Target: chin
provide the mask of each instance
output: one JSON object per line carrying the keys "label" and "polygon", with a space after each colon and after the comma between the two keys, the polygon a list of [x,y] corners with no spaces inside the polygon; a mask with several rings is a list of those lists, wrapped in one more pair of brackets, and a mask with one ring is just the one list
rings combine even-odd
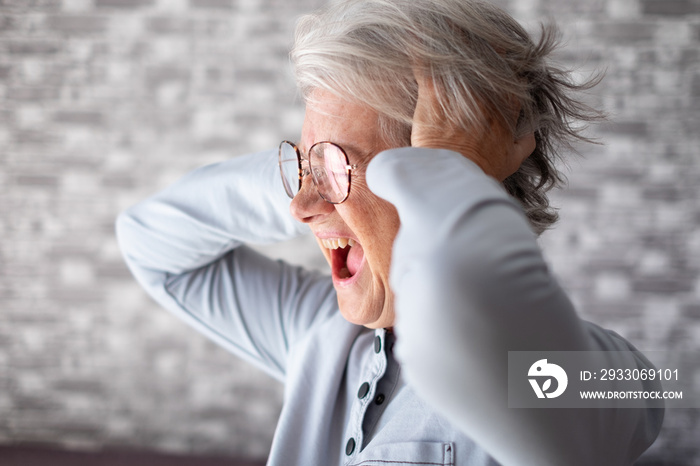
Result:
{"label": "chin", "polygon": [[340,300],[339,305],[340,311],[342,316],[349,322],[356,325],[360,325],[372,328],[371,324],[379,318],[377,317],[368,315],[362,311],[358,312],[358,307],[346,304],[341,301]]}
{"label": "chin", "polygon": [[392,327],[394,322],[394,315],[393,311],[383,308],[380,312],[368,310],[362,310],[362,305],[352,305],[352,304],[339,301],[340,312],[347,321],[356,325],[360,325],[371,329]]}

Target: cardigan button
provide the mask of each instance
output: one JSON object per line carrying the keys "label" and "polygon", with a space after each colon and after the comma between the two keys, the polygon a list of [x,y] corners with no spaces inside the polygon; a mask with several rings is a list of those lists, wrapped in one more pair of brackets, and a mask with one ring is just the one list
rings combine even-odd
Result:
{"label": "cardigan button", "polygon": [[375,337],[374,345],[374,349],[375,353],[379,353],[381,350],[382,343],[380,335]]}
{"label": "cardigan button", "polygon": [[364,382],[360,387],[358,391],[357,395],[359,399],[362,399],[366,397],[370,389],[370,386],[368,382]]}
{"label": "cardigan button", "polygon": [[349,456],[354,452],[355,446],[355,442],[354,438],[350,438],[347,443],[345,451],[347,456]]}

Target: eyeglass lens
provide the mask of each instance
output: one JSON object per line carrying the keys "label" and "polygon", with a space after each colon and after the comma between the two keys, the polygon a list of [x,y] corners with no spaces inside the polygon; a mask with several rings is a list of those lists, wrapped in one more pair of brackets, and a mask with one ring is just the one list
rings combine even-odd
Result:
{"label": "eyeglass lens", "polygon": [[297,194],[300,188],[300,162],[295,147],[291,144],[285,141],[280,144],[279,153],[279,163],[283,184],[286,192],[289,197],[292,198]]}
{"label": "eyeglass lens", "polygon": [[[312,146],[309,155],[309,169],[314,183],[319,193],[324,200],[333,203],[343,202],[348,197],[350,182],[347,157],[340,147],[332,143],[322,142]],[[301,163],[298,158],[298,154],[294,146],[285,141],[280,146],[279,160],[280,168],[285,189],[288,195],[293,198],[299,191],[301,184],[300,176],[301,170]]]}
{"label": "eyeglass lens", "polygon": [[312,176],[319,192],[324,199],[330,202],[336,203],[341,202],[346,198],[349,190],[348,164],[346,156],[339,147],[329,143],[319,143],[312,147],[309,157]]}

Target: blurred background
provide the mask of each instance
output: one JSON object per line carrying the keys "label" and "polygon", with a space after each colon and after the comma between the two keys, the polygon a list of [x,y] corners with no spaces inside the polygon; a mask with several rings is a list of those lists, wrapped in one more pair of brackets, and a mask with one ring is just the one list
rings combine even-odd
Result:
{"label": "blurred background", "polygon": [[[145,464],[194,464],[194,459],[175,462],[185,454],[204,464],[235,464],[231,458],[265,459],[281,405],[281,385],[213,345],[153,303],[139,288],[123,264],[112,232],[116,214],[196,167],[245,153],[274,147],[282,138],[297,139],[304,113],[292,81],[287,58],[296,17],[326,3],[315,0],[0,0],[0,453],[0,464],[29,464],[44,452],[66,451],[63,464],[87,464],[82,451],[139,451]],[[541,239],[545,254],[584,317],[621,333],[642,350],[700,351],[700,0],[499,0],[500,4],[535,32],[540,20],[555,19],[562,29],[565,45],[556,57],[582,79],[596,69],[606,70],[606,78],[588,97],[611,115],[609,121],[590,130],[605,145],[580,147],[583,156],[569,159],[569,187],[551,195],[563,219]],[[669,409],[662,434],[639,464],[700,465],[700,409]],[[316,268],[324,264],[309,238],[267,249],[267,253]]]}

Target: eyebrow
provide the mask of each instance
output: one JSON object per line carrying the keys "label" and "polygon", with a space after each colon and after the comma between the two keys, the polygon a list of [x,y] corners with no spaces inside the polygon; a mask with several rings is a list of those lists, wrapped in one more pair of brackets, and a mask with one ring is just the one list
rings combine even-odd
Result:
{"label": "eyebrow", "polygon": [[[344,144],[338,142],[327,140],[322,140],[320,141],[315,141],[312,146],[319,142],[331,142],[337,145],[343,149],[350,158],[351,154],[355,158],[363,158],[373,153],[373,149],[366,151],[362,150],[356,146],[355,147],[352,143]],[[304,154],[308,154],[308,148],[301,147],[300,143],[295,143]]]}
{"label": "eyebrow", "polygon": [[372,150],[366,151],[364,151],[355,146],[351,144],[346,146],[346,145],[339,144],[339,146],[343,148],[350,157],[351,154],[357,156],[355,157],[363,158],[370,155],[372,152]]}

